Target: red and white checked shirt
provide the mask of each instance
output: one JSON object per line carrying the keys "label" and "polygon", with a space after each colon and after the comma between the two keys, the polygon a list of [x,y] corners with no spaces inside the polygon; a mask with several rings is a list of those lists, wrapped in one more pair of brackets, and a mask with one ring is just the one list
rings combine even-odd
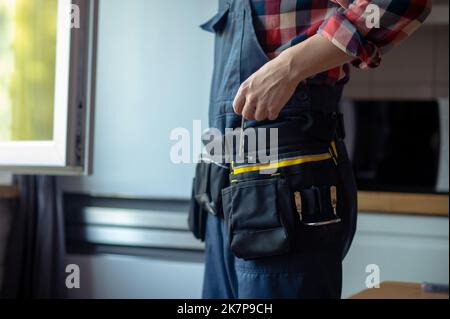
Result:
{"label": "red and white checked shirt", "polygon": [[[408,37],[419,28],[431,11],[431,0],[251,0],[256,32],[261,45],[269,57],[273,58],[287,48],[299,43],[316,34],[321,34],[339,48],[355,58],[352,64],[360,68],[374,68],[380,64],[382,54]],[[309,83],[332,85],[338,83],[345,83],[349,79],[350,65],[346,64],[317,75],[309,79]],[[374,9],[379,8],[379,25],[374,26]]]}

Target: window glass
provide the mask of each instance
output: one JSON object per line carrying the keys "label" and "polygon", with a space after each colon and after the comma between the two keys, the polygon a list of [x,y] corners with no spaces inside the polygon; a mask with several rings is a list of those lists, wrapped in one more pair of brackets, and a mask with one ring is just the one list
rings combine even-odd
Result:
{"label": "window glass", "polygon": [[56,42],[57,28],[58,0],[0,0],[0,131],[0,141],[45,141],[53,139],[54,91],[55,85]]}

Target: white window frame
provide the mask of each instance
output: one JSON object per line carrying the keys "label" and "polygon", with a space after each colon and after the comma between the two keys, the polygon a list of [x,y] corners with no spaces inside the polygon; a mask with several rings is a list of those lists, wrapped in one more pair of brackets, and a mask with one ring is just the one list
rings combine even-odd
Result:
{"label": "white window frame", "polygon": [[[53,128],[53,141],[14,141],[0,142],[0,170],[16,173],[85,175],[91,172],[92,143],[94,98],[97,19],[98,0],[58,0],[56,56]],[[80,29],[71,28],[71,4],[77,5],[80,9]]]}

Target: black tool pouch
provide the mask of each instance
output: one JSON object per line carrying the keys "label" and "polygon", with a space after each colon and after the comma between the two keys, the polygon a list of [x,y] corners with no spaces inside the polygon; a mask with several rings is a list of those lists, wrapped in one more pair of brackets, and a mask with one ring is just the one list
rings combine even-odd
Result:
{"label": "black tool pouch", "polygon": [[197,239],[205,241],[206,223],[207,215],[209,214],[220,217],[223,216],[222,201],[221,190],[229,185],[229,169],[217,165],[209,162],[201,162],[197,164],[195,177],[193,181],[192,194],[188,219],[189,228]]}
{"label": "black tool pouch", "polygon": [[193,180],[192,193],[188,218],[188,225],[194,236],[202,241],[205,241],[206,221],[208,211],[212,212],[213,210],[211,203],[209,192],[209,179],[211,163],[199,162],[196,167],[196,173]]}
{"label": "black tool pouch", "polygon": [[338,198],[339,187],[337,176],[337,168],[332,155],[322,154],[302,155],[296,154],[287,154],[286,158],[279,160],[279,168],[275,174],[261,174],[261,171],[252,171],[251,166],[234,169],[235,174],[231,175],[232,185],[222,191],[224,215],[228,230],[228,237],[231,249],[236,256],[247,260],[284,254],[295,251],[304,251],[322,249],[332,249],[338,240],[341,229],[341,222],[339,217]]}
{"label": "black tool pouch", "polygon": [[278,177],[258,180],[250,181],[244,181],[240,183],[229,187],[223,190],[223,200],[224,216],[228,231],[228,238],[231,250],[238,258],[249,259],[277,255],[289,252],[290,248],[288,240],[288,234],[282,216],[278,213],[281,203],[278,195],[281,186]]}

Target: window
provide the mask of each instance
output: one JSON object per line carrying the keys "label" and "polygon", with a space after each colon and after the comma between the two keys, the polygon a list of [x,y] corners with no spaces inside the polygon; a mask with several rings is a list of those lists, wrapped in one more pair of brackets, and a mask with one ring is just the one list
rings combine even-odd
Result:
{"label": "window", "polygon": [[93,113],[97,6],[97,0],[0,0],[0,169],[20,173],[85,174],[89,172],[91,136],[92,128],[90,124]]}

